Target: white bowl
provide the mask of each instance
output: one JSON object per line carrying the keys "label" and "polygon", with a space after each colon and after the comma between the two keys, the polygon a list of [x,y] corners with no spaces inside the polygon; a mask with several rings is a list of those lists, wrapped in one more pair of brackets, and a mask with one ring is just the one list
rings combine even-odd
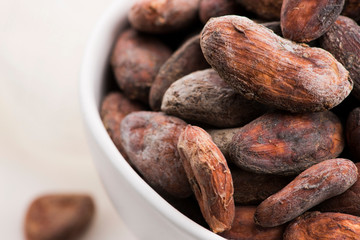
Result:
{"label": "white bowl", "polygon": [[170,240],[196,240],[203,239],[210,240],[215,239],[219,240],[223,238],[215,234],[191,220],[174,208],[152,189],[130,166],[119,152],[108,135],[104,127],[100,118],[99,111],[100,102],[104,95],[105,89],[106,76],[109,71],[109,58],[111,50],[116,38],[121,30],[126,26],[126,19],[127,13],[134,1],[115,1],[105,13],[97,24],[89,41],[86,50],[81,71],[80,92],[80,103],[88,139],[93,156],[94,162],[104,186],[118,213],[138,239],[155,240],[163,239]]}

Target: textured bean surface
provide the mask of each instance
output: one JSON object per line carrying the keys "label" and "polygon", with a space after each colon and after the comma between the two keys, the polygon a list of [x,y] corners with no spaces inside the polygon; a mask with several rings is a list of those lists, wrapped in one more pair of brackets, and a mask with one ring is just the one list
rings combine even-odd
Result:
{"label": "textured bean surface", "polygon": [[349,18],[343,16],[339,16],[335,22],[330,28],[323,36],[320,40],[321,47],[333,54],[336,59],[343,64],[345,68],[349,71],[350,76],[354,82],[352,94],[360,101],[360,26],[353,20]]}
{"label": "textured bean surface", "polygon": [[114,71],[117,82],[120,88],[128,98],[139,100],[147,104],[148,102],[150,88],[161,66],[171,55],[171,50],[165,45],[157,39],[153,37],[139,33],[132,29],[128,29],[121,34],[117,40],[111,56],[111,64]]}
{"label": "textured bean surface", "polygon": [[94,203],[91,197],[87,195],[77,194],[53,194],[51,195],[46,195],[39,197],[32,202],[26,214],[25,223],[25,234],[27,240],[71,240],[78,239],[80,235],[84,232],[89,225],[94,215],[95,208]]}
{"label": "textured bean surface", "polygon": [[348,159],[332,159],[324,161],[313,166],[304,171],[280,191],[266,199],[257,207],[254,219],[257,224],[264,227],[271,227],[283,224],[299,216],[309,209],[317,205],[325,200],[340,194],[344,192],[352,186],[356,181],[358,177],[358,173],[357,168],[353,162]]}
{"label": "textured bean surface", "polygon": [[229,85],[248,98],[282,109],[294,112],[323,111],[339,104],[350,93],[353,84],[346,69],[329,53],[322,49],[309,47],[305,45],[296,44],[288,40],[281,38],[265,27],[257,24],[245,17],[235,16],[223,16],[225,17],[214,18],[209,20],[202,31],[200,44],[205,57],[209,63]]}
{"label": "textured bean surface", "polygon": [[241,128],[233,137],[232,141],[229,145],[230,160],[240,167],[248,171],[259,173],[287,175],[296,175],[311,166],[324,160],[337,157],[342,152],[345,142],[341,122],[333,112],[328,111],[326,112],[299,114],[293,114],[281,112],[268,113],[258,118]]}
{"label": "textured bean surface", "polygon": [[117,92],[113,92],[106,95],[102,102],[100,112],[101,118],[106,129],[110,137],[124,158],[128,160],[126,153],[121,144],[120,137],[120,124],[124,117],[128,114],[132,112],[137,111],[144,110],[144,107],[140,104],[134,101],[131,101],[125,97],[123,93]]}
{"label": "textured bean surface", "polygon": [[237,206],[235,209],[235,218],[233,223],[231,229],[219,234],[227,239],[240,240],[282,240],[282,236],[285,228],[284,226],[280,226],[271,228],[264,228],[255,224],[254,219],[254,215],[256,208],[255,206]]}
{"label": "textured bean surface", "polygon": [[212,231],[216,233],[221,232],[230,228],[234,218],[235,208],[233,195],[234,189],[231,174],[226,161],[220,150],[216,146],[211,139],[210,135],[207,134],[205,130],[195,126],[188,125],[181,134],[177,146],[183,162],[186,173],[201,210],[202,214],[209,225]]}
{"label": "textured bean surface", "polygon": [[141,112],[134,112],[126,116],[121,123],[120,132],[121,130],[121,142],[131,162],[149,184],[161,194],[169,194],[178,197],[188,197],[191,193],[191,189],[187,179],[185,171],[177,149],[177,142],[180,134],[186,125],[184,121],[175,117],[168,116],[159,112],[139,111]]}
{"label": "textured bean surface", "polygon": [[190,0],[192,1],[184,0],[138,0],[132,7],[129,13],[128,18],[131,24],[135,29],[146,32],[153,33],[166,33],[175,31],[186,27],[195,21],[197,16],[198,10],[199,0]]}
{"label": "textured bean surface", "polygon": [[360,218],[355,216],[339,213],[330,213],[310,212],[303,215],[291,222],[285,231],[283,240],[305,240],[328,239],[351,240],[358,240],[360,235]]}
{"label": "textured bean surface", "polygon": [[220,77],[216,71],[211,68],[206,70],[198,71],[185,76],[173,83],[167,90],[164,95],[162,103],[161,110],[171,115],[177,116],[184,119],[207,124],[218,127],[233,127],[242,125],[254,119],[260,115],[265,111],[265,107],[257,102],[249,100],[239,94],[225,82]]}
{"label": "textured bean surface", "polygon": [[229,145],[232,141],[233,136],[241,129],[241,127],[237,127],[237,128],[214,129],[209,129],[205,130],[211,135],[212,139],[217,146],[221,151],[227,160],[230,158],[229,153]]}
{"label": "textured bean surface", "polygon": [[343,8],[345,0],[284,0],[281,11],[281,25],[283,36],[294,41],[301,42],[309,42],[323,35],[332,25],[340,14]]}
{"label": "textured bean surface", "polygon": [[[316,209],[317,209],[322,212],[339,212],[353,215],[358,216],[360,216],[360,186],[359,175],[358,178],[354,185],[353,185],[347,190],[344,193],[329,199],[320,204]],[[360,167],[360,163],[355,164],[359,173]]]}
{"label": "textured bean surface", "polygon": [[206,61],[202,53],[200,46],[200,41],[199,34],[195,36],[190,38],[176,51],[172,55],[161,67],[151,87],[149,97],[149,103],[152,109],[156,111],[160,110],[163,96],[166,91],[170,86],[174,82],[182,77],[195,71],[204,69],[209,68],[209,64]]}

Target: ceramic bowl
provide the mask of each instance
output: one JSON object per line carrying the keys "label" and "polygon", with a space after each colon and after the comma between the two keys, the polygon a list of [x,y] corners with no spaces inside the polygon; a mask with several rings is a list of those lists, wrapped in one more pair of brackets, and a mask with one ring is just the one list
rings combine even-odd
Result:
{"label": "ceramic bowl", "polygon": [[204,239],[209,240],[224,239],[196,223],[184,215],[172,206],[159,195],[134,171],[119,152],[106,132],[99,115],[99,106],[107,88],[110,70],[109,65],[109,58],[111,50],[118,35],[127,26],[127,13],[134,1],[115,1],[103,15],[97,24],[88,42],[84,57],[81,71],[80,90],[80,101],[82,114],[90,148],[92,152],[94,163],[106,190],[119,215],[138,239],[155,240],[163,239],[170,240],[197,240]]}

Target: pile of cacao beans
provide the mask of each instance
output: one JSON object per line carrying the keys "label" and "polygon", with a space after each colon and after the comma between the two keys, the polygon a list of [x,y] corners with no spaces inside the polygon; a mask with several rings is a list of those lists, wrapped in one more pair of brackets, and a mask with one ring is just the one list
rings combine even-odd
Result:
{"label": "pile of cacao beans", "polygon": [[177,209],[196,222],[227,239],[360,239],[360,184],[358,171],[360,158],[360,26],[360,2],[355,0],[140,0],[134,3],[128,14],[129,27],[122,31],[114,45],[110,60],[113,75],[108,78],[108,91],[102,102],[100,113],[104,125],[115,145],[134,170],[156,191]]}

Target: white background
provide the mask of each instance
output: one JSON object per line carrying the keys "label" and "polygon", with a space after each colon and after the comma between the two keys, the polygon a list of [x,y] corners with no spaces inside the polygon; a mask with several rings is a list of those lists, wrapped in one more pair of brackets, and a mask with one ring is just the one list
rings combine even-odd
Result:
{"label": "white background", "polygon": [[82,239],[90,240],[134,239],[110,203],[103,189],[93,164],[86,140],[79,108],[78,87],[80,67],[86,43],[96,22],[113,0],[0,0],[0,225],[1,239],[16,240],[23,240],[23,221],[25,212],[32,199],[42,194],[48,193],[81,192],[92,194],[97,207],[95,219]]}

